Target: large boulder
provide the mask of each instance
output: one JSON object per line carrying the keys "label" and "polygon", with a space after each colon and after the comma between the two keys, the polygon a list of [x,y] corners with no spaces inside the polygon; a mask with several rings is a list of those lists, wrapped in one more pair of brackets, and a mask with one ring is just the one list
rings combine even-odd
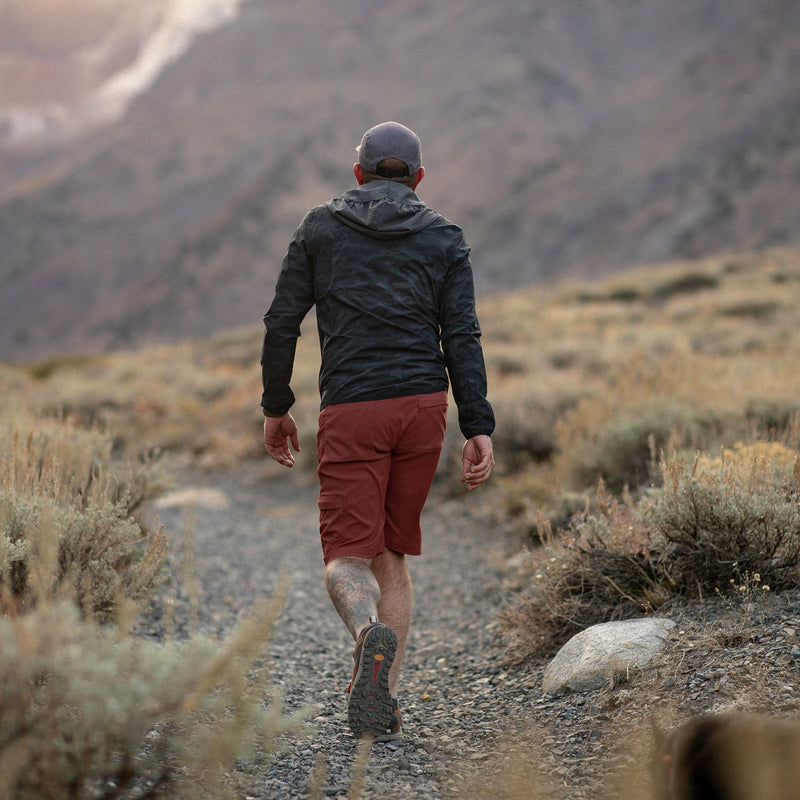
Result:
{"label": "large boulder", "polygon": [[663,648],[675,623],[667,618],[644,618],[631,620],[603,623],[591,627],[573,636],[560,650],[545,670],[543,680],[543,690],[546,694],[553,695],[594,690],[606,686],[614,674],[631,666],[642,666]]}

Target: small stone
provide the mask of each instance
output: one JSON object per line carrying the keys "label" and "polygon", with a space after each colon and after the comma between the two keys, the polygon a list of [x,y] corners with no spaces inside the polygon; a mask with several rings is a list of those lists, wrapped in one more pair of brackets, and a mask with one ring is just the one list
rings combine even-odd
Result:
{"label": "small stone", "polygon": [[397,758],[396,765],[398,769],[405,771],[410,771],[411,765],[409,760],[406,756],[402,755]]}

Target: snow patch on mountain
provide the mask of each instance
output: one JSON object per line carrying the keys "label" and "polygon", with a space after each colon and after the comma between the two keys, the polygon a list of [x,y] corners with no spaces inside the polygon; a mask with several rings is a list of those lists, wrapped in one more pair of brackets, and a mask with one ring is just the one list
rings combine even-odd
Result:
{"label": "snow patch on mountain", "polygon": [[[199,34],[212,30],[234,19],[243,0],[166,0],[161,11],[153,21],[132,62],[109,77],[75,105],[53,104],[36,108],[0,107],[0,141],[7,144],[49,136],[73,135],[94,126],[114,121],[122,117],[133,100],[151,87],[165,68],[185,53]],[[87,65],[103,60],[122,33],[112,29],[101,41],[74,56],[77,60]]]}
{"label": "snow patch on mountain", "polygon": [[242,0],[172,0],[162,22],[146,43],[135,62],[127,68],[114,75],[92,94],[81,109],[82,114],[88,121],[101,122],[117,119],[124,113],[132,99],[149,88],[167,65],[181,56],[189,47],[197,35],[214,29],[235,17]]}

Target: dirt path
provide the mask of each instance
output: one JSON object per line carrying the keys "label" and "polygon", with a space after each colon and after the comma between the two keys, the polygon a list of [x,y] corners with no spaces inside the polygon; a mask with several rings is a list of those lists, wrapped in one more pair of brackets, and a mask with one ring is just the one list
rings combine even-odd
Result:
{"label": "dirt path", "polygon": [[[309,705],[316,707],[302,737],[286,737],[284,752],[243,768],[241,778],[249,798],[306,797],[313,769],[322,770],[324,796],[346,796],[357,746],[345,725],[345,689],[352,666],[352,642],[329,602],[322,580],[322,563],[318,539],[315,477],[287,473],[265,461],[226,473],[182,475],[179,490],[163,499],[157,511],[168,532],[190,542],[200,600],[194,622],[190,611],[177,617],[177,625],[222,637],[259,601],[272,595],[283,575],[290,577],[287,604],[270,646],[270,670],[290,712]],[[531,697],[537,693],[538,671],[519,669],[512,674],[498,665],[492,645],[499,605],[503,544],[470,514],[480,502],[480,493],[430,504],[425,513],[425,553],[410,564],[415,590],[415,611],[400,696],[406,734],[403,742],[373,747],[362,797],[393,795],[406,798],[437,798],[458,794],[466,777],[457,763],[475,766],[492,757],[494,743],[507,734],[516,737],[531,727]],[[191,609],[191,580],[180,589],[184,606]]]}
{"label": "dirt path", "polygon": [[[751,617],[711,602],[690,612],[673,610],[678,632],[670,652],[650,670],[600,692],[549,699],[540,692],[544,661],[504,667],[496,640],[498,614],[504,599],[505,559],[520,547],[481,521],[482,491],[450,499],[432,498],[424,514],[424,554],[409,561],[415,588],[415,609],[400,695],[404,718],[405,740],[371,747],[361,798],[391,797],[418,799],[482,797],[534,800],[554,796],[536,790],[537,780],[555,788],[555,798],[599,799],[621,736],[647,730],[654,710],[667,707],[679,717],[735,705],[761,706],[796,715],[800,690],[800,591],[772,598]],[[286,605],[270,645],[267,665],[289,711],[313,707],[300,735],[285,736],[280,751],[239,766],[240,797],[254,800],[313,797],[309,787],[315,780],[323,797],[347,797],[358,747],[345,725],[345,689],[350,676],[352,643],[324,590],[317,524],[315,475],[285,471],[265,459],[230,471],[210,473],[182,471],[177,493],[166,497],[157,510],[171,537],[188,542],[189,564],[181,583],[176,623],[178,635],[195,630],[222,637],[260,601],[270,598],[284,575],[290,579]]]}

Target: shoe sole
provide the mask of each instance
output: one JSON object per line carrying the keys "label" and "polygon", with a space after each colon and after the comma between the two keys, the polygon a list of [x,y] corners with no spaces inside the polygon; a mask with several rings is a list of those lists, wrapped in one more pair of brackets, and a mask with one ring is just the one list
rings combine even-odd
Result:
{"label": "shoe sole", "polygon": [[385,625],[377,625],[368,631],[363,641],[359,666],[351,686],[347,709],[349,726],[353,734],[359,738],[365,736],[372,738],[386,737],[394,709],[389,689],[388,677],[397,649],[397,638],[395,633]]}

